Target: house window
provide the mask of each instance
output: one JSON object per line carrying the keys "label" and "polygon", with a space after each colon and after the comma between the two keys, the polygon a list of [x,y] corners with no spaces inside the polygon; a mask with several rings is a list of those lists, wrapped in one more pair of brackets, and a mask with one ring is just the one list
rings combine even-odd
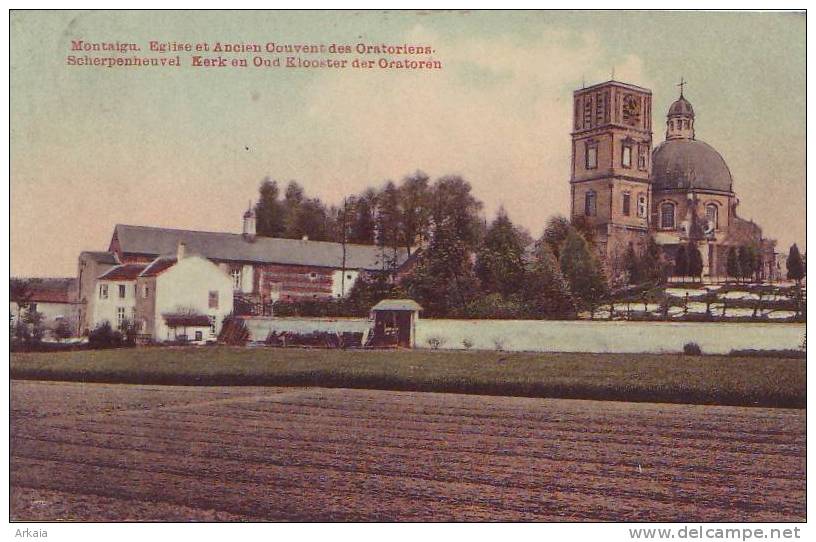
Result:
{"label": "house window", "polygon": [[596,144],[587,144],[586,149],[586,154],[585,158],[586,162],[586,169],[593,169],[597,168],[597,154],[598,150]]}
{"label": "house window", "polygon": [[647,170],[647,147],[643,145],[638,147],[638,168],[641,170]]}
{"label": "house window", "polygon": [[143,296],[145,299],[149,297],[149,287],[148,285],[144,285],[143,292]]}
{"label": "house window", "polygon": [[100,284],[99,295],[99,299],[108,299],[108,285],[106,284]]}
{"label": "house window", "polygon": [[236,291],[241,289],[241,268],[235,268],[231,271],[231,275],[233,282],[233,287]]}
{"label": "house window", "polygon": [[218,309],[219,301],[219,292],[217,291],[209,291],[209,302],[208,304],[209,308],[214,309]]}
{"label": "house window", "polygon": [[203,339],[203,332],[199,330],[198,330],[196,331],[195,332],[195,341],[202,341]]}
{"label": "house window", "polygon": [[210,325],[210,335],[215,337],[216,333],[216,316],[212,315],[209,315]]}
{"label": "house window", "polygon": [[312,271],[309,275],[309,278],[313,280],[317,278],[317,273],[313,272]]}
{"label": "house window", "polygon": [[628,193],[624,193],[623,195],[623,199],[622,204],[623,214],[626,216],[630,216],[631,199],[631,195]]}
{"label": "house window", "polygon": [[126,285],[119,285],[118,288],[119,298],[123,299],[124,298],[126,297]]}
{"label": "house window", "polygon": [[622,167],[627,168],[631,168],[632,162],[632,145],[624,145],[622,148],[622,157],[621,164],[622,162]]}
{"label": "house window", "polygon": [[125,307],[117,307],[117,329],[122,330],[124,326],[126,310]]}
{"label": "house window", "polygon": [[661,212],[661,228],[666,229],[673,229],[675,226],[675,204],[668,202],[662,204],[660,208]]}
{"label": "house window", "polygon": [[37,303],[29,303],[28,306],[28,311],[31,313],[37,312]]}
{"label": "house window", "polygon": [[638,217],[642,218],[646,218],[647,214],[647,197],[643,194],[638,194]]}
{"label": "house window", "polygon": [[588,191],[585,196],[585,216],[596,216],[596,193],[593,191]]}
{"label": "house window", "polygon": [[706,217],[709,224],[712,230],[719,229],[718,220],[718,209],[716,205],[712,203],[706,206]]}

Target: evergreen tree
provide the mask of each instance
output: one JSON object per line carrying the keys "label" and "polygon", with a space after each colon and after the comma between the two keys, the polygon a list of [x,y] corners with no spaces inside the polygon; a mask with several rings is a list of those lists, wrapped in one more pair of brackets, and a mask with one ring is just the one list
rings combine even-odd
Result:
{"label": "evergreen tree", "polygon": [[649,237],[647,241],[642,260],[641,261],[641,271],[645,280],[651,281],[657,283],[661,283],[665,281],[665,271],[663,265],[663,261],[661,257],[662,252],[660,247],[656,242],[653,237]]}
{"label": "evergreen tree", "polygon": [[688,263],[688,272],[693,281],[696,278],[701,280],[703,269],[703,263],[702,256],[696,244],[690,242],[687,247]]}
{"label": "evergreen tree", "polygon": [[730,246],[727,253],[726,268],[726,272],[728,276],[733,277],[739,282],[739,279],[741,275],[741,272],[738,254],[737,250],[734,246]]}
{"label": "evergreen tree", "polygon": [[572,227],[569,221],[561,215],[557,215],[549,219],[539,243],[546,243],[551,252],[556,259],[560,259],[560,252],[568,233]]}
{"label": "evergreen tree", "polygon": [[684,244],[678,247],[675,259],[674,275],[685,278],[689,273],[689,262],[688,253]]}
{"label": "evergreen tree", "polygon": [[375,236],[375,232],[374,209],[376,205],[376,194],[373,189],[369,189],[358,197],[353,199],[350,204],[351,212],[351,216],[349,228],[349,242],[361,244],[374,244]]}
{"label": "evergreen tree", "polygon": [[624,267],[628,276],[628,284],[632,285],[641,283],[642,279],[641,263],[635,251],[633,243],[631,241],[628,245],[623,257],[624,263]]}
{"label": "evergreen tree", "polygon": [[401,233],[401,217],[399,197],[399,192],[396,186],[392,181],[388,181],[379,195],[375,226],[376,230],[377,244],[382,248],[384,267],[392,271],[396,266],[399,248],[402,244]]}
{"label": "evergreen tree", "polygon": [[563,319],[574,318],[577,310],[575,300],[571,292],[567,281],[561,272],[557,261],[549,247],[546,243],[541,243],[536,249],[533,261],[529,265],[524,284],[525,295],[524,299],[529,311],[534,317],[541,318]]}
{"label": "evergreen tree", "polygon": [[607,284],[599,260],[583,236],[572,228],[567,235],[561,254],[560,263],[560,269],[579,305],[583,307],[594,308],[607,296]]}
{"label": "evergreen tree", "polygon": [[744,245],[739,247],[738,253],[738,257],[740,269],[740,275],[743,280],[748,279],[750,282],[754,271],[755,259],[753,247]]}
{"label": "evergreen tree", "polygon": [[787,278],[790,280],[796,280],[797,285],[801,286],[801,280],[806,276],[806,271],[803,259],[796,243],[795,243],[790,247],[787,262]]}
{"label": "evergreen tree", "polygon": [[285,218],[283,206],[279,200],[279,188],[277,182],[267,177],[262,182],[259,189],[259,199],[255,206],[257,234],[262,236],[275,237],[282,237],[285,231]]}
{"label": "evergreen tree", "polygon": [[525,247],[521,234],[512,223],[503,207],[498,210],[497,216],[488,229],[483,242],[477,253],[476,267],[475,272],[481,283],[482,292],[495,292],[507,297],[519,291],[523,284],[524,264],[523,260]]}

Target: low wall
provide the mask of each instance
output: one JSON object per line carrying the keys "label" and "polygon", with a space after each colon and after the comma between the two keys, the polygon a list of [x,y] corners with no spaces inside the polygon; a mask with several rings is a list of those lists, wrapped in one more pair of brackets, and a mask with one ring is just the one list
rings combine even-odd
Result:
{"label": "low wall", "polygon": [[517,351],[544,351],[605,353],[682,352],[684,344],[695,341],[705,353],[726,354],[732,350],[755,349],[781,350],[799,348],[803,341],[806,329],[805,324],[769,323],[726,323],[586,321],[457,320],[418,320],[416,328],[416,347],[429,348],[429,339],[440,339],[440,349],[464,349],[463,341],[470,340],[473,349]]}
{"label": "low wall", "polygon": [[[416,324],[416,348],[430,348],[429,339],[440,339],[439,349],[464,349],[465,339],[471,343],[471,348],[481,350],[582,352],[605,353],[682,352],[685,343],[696,342],[706,354],[726,354],[733,350],[755,349],[760,350],[796,349],[801,346],[806,328],[804,323],[730,323],[601,321],[505,320],[468,320],[420,319]],[[366,318],[309,318],[245,317],[245,321],[252,341],[263,341],[271,331],[305,334],[316,331],[333,333],[356,332],[367,334],[372,323]]]}

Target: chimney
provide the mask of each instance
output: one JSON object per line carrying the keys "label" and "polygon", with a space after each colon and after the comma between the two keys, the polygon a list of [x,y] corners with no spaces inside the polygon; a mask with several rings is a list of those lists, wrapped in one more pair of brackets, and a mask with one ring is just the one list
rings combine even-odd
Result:
{"label": "chimney", "polygon": [[185,256],[186,246],[184,242],[179,242],[177,248],[177,261],[181,261]]}
{"label": "chimney", "polygon": [[256,235],[256,216],[251,202],[250,200],[247,211],[243,214],[243,224],[242,235],[246,241],[253,241]]}

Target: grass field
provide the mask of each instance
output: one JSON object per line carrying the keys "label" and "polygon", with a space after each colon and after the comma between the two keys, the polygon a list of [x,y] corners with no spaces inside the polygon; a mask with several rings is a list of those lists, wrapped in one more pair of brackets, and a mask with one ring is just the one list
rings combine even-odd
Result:
{"label": "grass field", "polygon": [[11,392],[10,518],[20,521],[66,520],[105,521],[138,520],[452,521],[801,521],[805,519],[805,410],[543,399],[320,388],[154,386],[12,381]]}
{"label": "grass field", "polygon": [[10,372],[12,379],[149,384],[206,385],[299,386],[461,393],[471,394],[722,405],[806,408],[805,360],[755,357],[688,356],[671,354],[610,354],[466,352],[446,351],[361,351],[211,347],[197,348],[169,347],[53,353],[12,353]]}

